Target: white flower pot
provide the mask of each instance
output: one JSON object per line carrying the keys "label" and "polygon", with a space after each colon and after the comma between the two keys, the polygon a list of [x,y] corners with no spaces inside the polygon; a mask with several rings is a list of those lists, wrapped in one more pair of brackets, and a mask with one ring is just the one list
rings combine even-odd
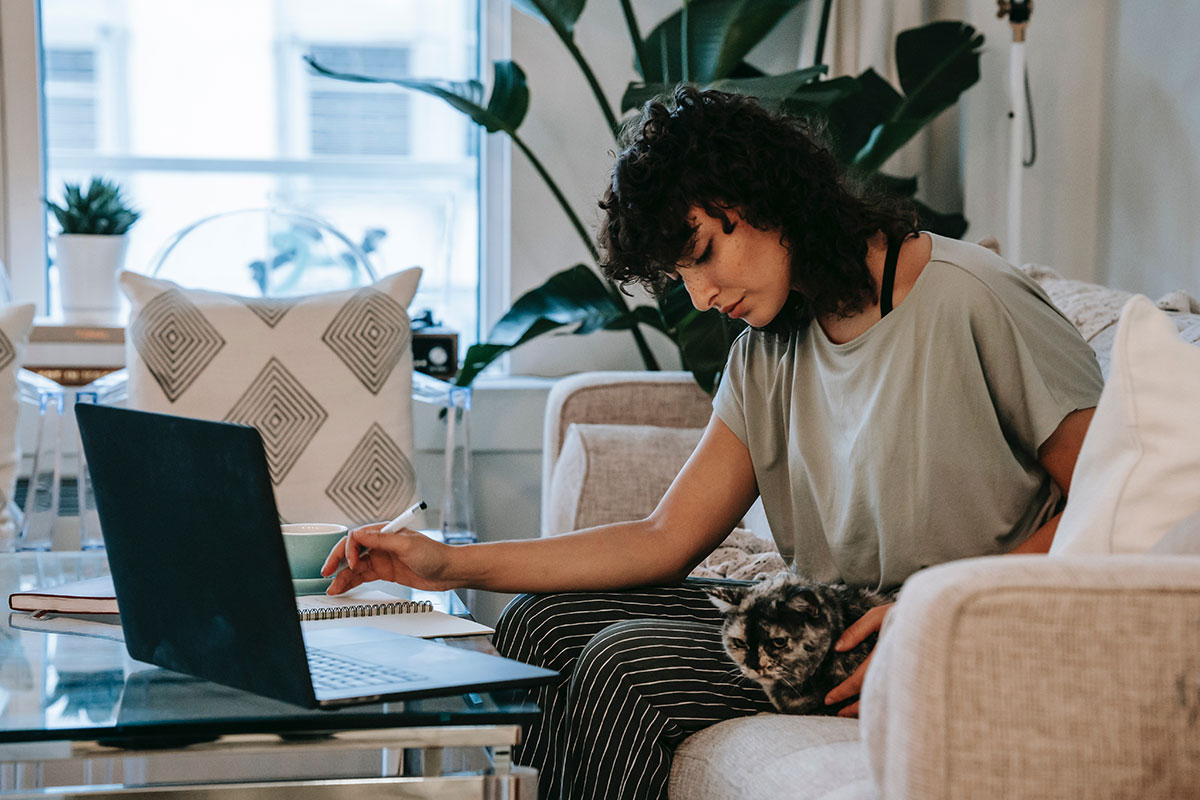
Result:
{"label": "white flower pot", "polygon": [[121,295],[117,281],[117,274],[122,268],[129,242],[128,235],[59,234],[55,240],[55,263],[58,270],[60,299],[65,323],[115,324],[119,322]]}

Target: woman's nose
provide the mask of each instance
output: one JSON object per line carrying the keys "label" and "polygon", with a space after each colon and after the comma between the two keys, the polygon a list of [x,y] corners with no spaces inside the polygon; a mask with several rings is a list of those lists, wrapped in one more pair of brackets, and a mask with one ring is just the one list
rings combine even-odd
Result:
{"label": "woman's nose", "polygon": [[707,311],[715,304],[717,293],[716,287],[701,275],[684,277],[684,283],[694,307],[700,311]]}

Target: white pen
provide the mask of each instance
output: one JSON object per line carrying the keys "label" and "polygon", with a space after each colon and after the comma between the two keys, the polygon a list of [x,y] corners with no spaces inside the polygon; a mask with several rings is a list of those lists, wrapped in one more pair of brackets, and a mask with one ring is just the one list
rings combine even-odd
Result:
{"label": "white pen", "polygon": [[[427,508],[425,501],[418,501],[382,527],[379,533],[391,534],[399,531],[411,523],[419,512]],[[348,566],[348,560],[343,556],[330,579],[336,578],[338,574]],[[369,549],[364,547],[360,551],[360,558],[368,553]]]}

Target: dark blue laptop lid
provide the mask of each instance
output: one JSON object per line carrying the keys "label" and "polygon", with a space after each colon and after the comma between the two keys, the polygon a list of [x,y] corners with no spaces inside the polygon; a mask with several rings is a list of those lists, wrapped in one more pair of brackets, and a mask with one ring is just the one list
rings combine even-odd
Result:
{"label": "dark blue laptop lid", "polygon": [[259,433],[252,427],[81,403],[76,410],[129,654],[135,659],[304,706],[316,705],[304,650],[264,447]]}

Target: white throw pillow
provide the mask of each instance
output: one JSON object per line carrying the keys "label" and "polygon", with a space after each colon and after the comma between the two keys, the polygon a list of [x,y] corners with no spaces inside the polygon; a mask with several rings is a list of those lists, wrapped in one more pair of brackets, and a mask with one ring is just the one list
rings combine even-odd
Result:
{"label": "white throw pillow", "polygon": [[171,282],[124,271],[119,281],[132,306],[126,346],[130,407],[177,415],[239,422],[255,426],[263,436],[279,511],[284,522],[334,522],[354,525],[393,517],[410,503],[417,487],[413,465],[411,386],[412,382],[411,324],[406,309],[416,291],[421,269],[414,268],[382,278],[368,287],[292,298],[251,298],[183,288]]}
{"label": "white throw pillow", "polygon": [[0,550],[15,550],[20,512],[12,502],[21,455],[18,438],[19,396],[18,373],[31,332],[35,309],[33,304],[0,305]]}
{"label": "white throw pillow", "polygon": [[1196,400],[1200,397],[1200,349],[1183,341],[1171,319],[1144,296],[1136,295],[1126,303],[1122,311],[1112,351],[1112,367],[1074,470],[1069,497],[1050,553],[1060,555],[1145,552],[1181,520],[1200,509],[1200,416]]}

